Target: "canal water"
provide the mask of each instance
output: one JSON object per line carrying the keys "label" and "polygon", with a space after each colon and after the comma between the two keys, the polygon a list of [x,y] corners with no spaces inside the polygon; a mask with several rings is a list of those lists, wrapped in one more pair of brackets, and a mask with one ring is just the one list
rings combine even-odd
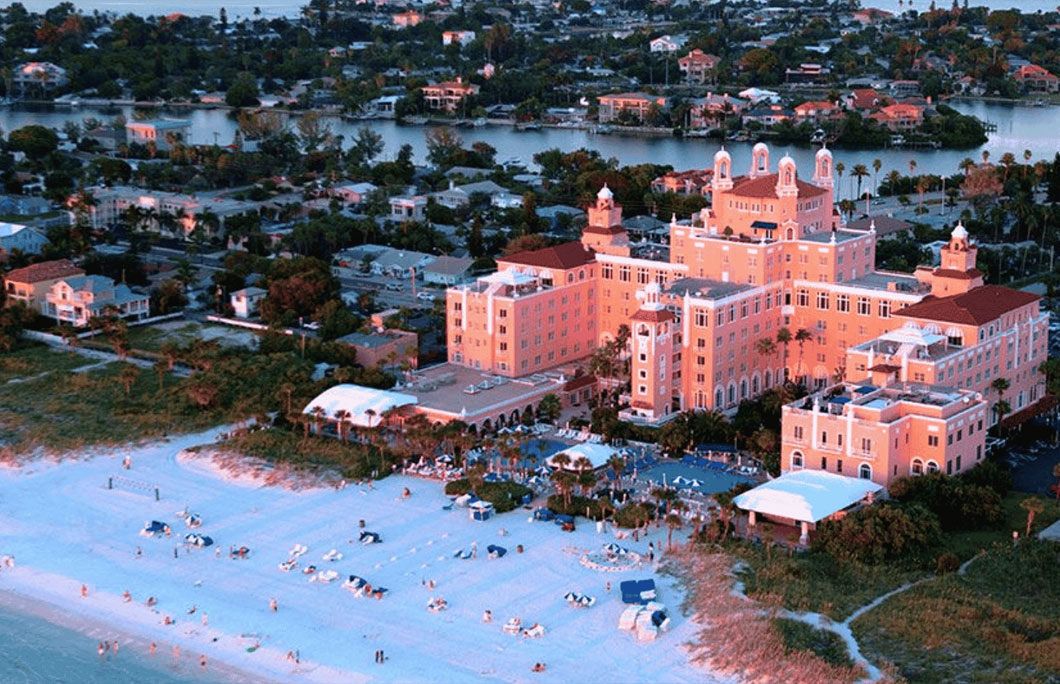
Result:
{"label": "canal water", "polygon": [[[1031,151],[1033,160],[1051,160],[1060,148],[1060,107],[1023,105],[972,100],[954,101],[954,108],[998,125],[983,147],[965,150],[886,149],[874,150],[833,149],[834,158],[851,170],[855,164],[865,164],[870,170],[874,159],[882,160],[881,179],[893,168],[908,175],[910,160],[916,159],[916,173],[954,174],[965,157],[979,161],[984,149],[995,162],[1005,152],[1012,152],[1021,163],[1025,149]],[[458,130],[466,144],[482,140],[497,149],[497,161],[517,160],[530,167],[535,153],[552,148],[568,151],[584,148],[598,151],[605,158],[615,157],[622,165],[649,163],[671,165],[677,170],[712,166],[713,155],[720,147],[719,140],[594,134],[584,129],[546,128],[534,131],[519,131],[508,125],[489,125]],[[33,108],[11,107],[0,109],[0,126],[5,132],[34,123],[57,128],[70,119],[79,122],[88,116],[106,121],[120,114],[130,116],[132,108],[50,107]],[[334,134],[341,134],[348,145],[361,127],[369,127],[382,135],[385,145],[382,158],[392,159],[404,143],[412,145],[417,163],[426,163],[426,127],[398,125],[392,121],[350,122],[335,117],[327,119]],[[228,109],[174,109],[161,111],[159,115],[190,119],[192,143],[231,143],[238,126]],[[807,176],[813,165],[814,145],[780,145],[773,148],[773,165],[784,154],[790,154]],[[750,158],[751,142],[728,142],[725,146],[733,155],[737,172]]]}

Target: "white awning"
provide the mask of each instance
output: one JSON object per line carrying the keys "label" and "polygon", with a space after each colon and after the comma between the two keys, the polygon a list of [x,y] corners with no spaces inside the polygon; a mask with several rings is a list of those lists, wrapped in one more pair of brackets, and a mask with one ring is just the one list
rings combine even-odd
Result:
{"label": "white awning", "polygon": [[733,501],[736,506],[743,510],[801,521],[815,523],[860,501],[870,494],[882,490],[882,486],[866,479],[853,478],[817,470],[799,470],[783,474],[779,477],[735,497]]}
{"label": "white awning", "polygon": [[572,462],[583,456],[589,459],[594,470],[605,465],[611,457],[618,452],[618,450],[603,444],[582,443],[570,447],[558,453],[563,453],[568,455]]}
{"label": "white awning", "polygon": [[354,425],[364,427],[373,427],[381,422],[383,413],[392,408],[417,403],[417,397],[408,394],[348,384],[341,384],[328,389],[309,402],[303,410],[303,414],[312,415],[315,407],[323,408],[327,420],[335,420],[336,411],[344,410],[349,412],[349,421]]}

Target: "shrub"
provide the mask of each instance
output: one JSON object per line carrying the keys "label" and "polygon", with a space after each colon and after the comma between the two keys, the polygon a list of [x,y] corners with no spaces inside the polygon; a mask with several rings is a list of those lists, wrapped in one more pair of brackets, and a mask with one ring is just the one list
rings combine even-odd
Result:
{"label": "shrub", "polygon": [[579,496],[571,496],[569,506],[565,501],[562,495],[555,494],[548,497],[546,507],[554,513],[576,516],[585,516],[588,508],[590,520],[600,520],[605,517],[605,513],[611,511],[610,507],[606,501]]}
{"label": "shrub", "polygon": [[957,571],[960,566],[960,560],[958,556],[951,552],[944,552],[935,559],[936,574],[941,575]]}
{"label": "shrub", "polygon": [[455,496],[460,496],[470,491],[471,487],[470,482],[465,478],[453,480],[446,483],[444,490],[446,495]]}
{"label": "shrub", "polygon": [[944,531],[975,529],[1002,524],[1005,518],[1000,497],[994,489],[970,482],[962,477],[953,477],[938,473],[931,473],[920,476],[901,478],[892,483],[890,491],[891,498],[904,503],[919,503],[935,514]]}
{"label": "shrub", "polygon": [[656,515],[656,508],[652,503],[642,502],[627,505],[618,510],[614,516],[614,523],[620,527],[625,528],[634,528],[654,519]]}
{"label": "shrub", "polygon": [[787,618],[774,618],[773,623],[787,650],[792,651],[809,651],[829,664],[841,667],[853,667],[854,663],[843,640],[833,632],[815,627],[807,623],[798,620]]}
{"label": "shrub", "polygon": [[532,494],[532,490],[524,485],[512,482],[486,482],[477,488],[476,495],[482,499],[493,504],[495,510],[499,513],[511,511],[521,504],[523,497],[528,494]]}
{"label": "shrub", "polygon": [[913,503],[904,505],[880,504],[866,507],[839,520],[826,521],[819,525],[813,544],[814,551],[821,551],[836,558],[874,564],[905,557],[931,547],[941,541],[941,528],[935,515],[923,505]]}
{"label": "shrub", "polygon": [[970,470],[962,474],[960,477],[965,483],[990,488],[1002,498],[1012,489],[1012,478],[1010,472],[1003,466],[995,462],[986,460],[981,462]]}

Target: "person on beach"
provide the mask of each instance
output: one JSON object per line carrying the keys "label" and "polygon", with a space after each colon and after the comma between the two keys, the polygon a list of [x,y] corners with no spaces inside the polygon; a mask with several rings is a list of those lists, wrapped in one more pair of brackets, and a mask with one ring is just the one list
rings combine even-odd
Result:
{"label": "person on beach", "polygon": [[654,561],[655,552],[654,551],[654,544],[653,542],[649,542],[649,561]]}
{"label": "person on beach", "polygon": [[607,583],[606,581],[606,593],[610,594],[611,584],[609,580]]}
{"label": "person on beach", "polygon": [[271,612],[277,612],[278,606],[277,600],[275,598],[271,598],[269,604]]}
{"label": "person on beach", "polygon": [[117,640],[115,640],[112,645],[114,658],[115,657],[116,658],[118,651],[118,649],[119,645]]}
{"label": "person on beach", "polygon": [[142,551],[141,547],[137,546],[135,552],[135,556],[138,558],[142,557]]}
{"label": "person on beach", "polygon": [[486,623],[490,623],[492,620],[492,614],[490,610],[486,609],[483,614],[483,622]]}
{"label": "person on beach", "polygon": [[88,590],[86,585],[82,583],[80,590],[80,594],[83,599],[87,597]]}
{"label": "person on beach", "polygon": [[203,626],[207,626],[208,618],[207,619],[207,614],[204,612],[202,616],[202,624]]}
{"label": "person on beach", "polygon": [[152,596],[151,596],[147,599],[146,603],[146,607],[153,607],[157,604],[157,600]]}
{"label": "person on beach", "polygon": [[176,560],[177,559],[179,558],[178,547],[175,546],[173,552],[173,556]]}
{"label": "person on beach", "polygon": [[200,665],[202,668],[206,668],[206,657],[204,654],[200,656]]}
{"label": "person on beach", "polygon": [[197,611],[197,606],[193,605],[187,612],[188,615],[193,614]]}
{"label": "person on beach", "polygon": [[105,651],[104,644],[101,642],[98,643],[97,652],[100,658],[101,657],[103,656]]}
{"label": "person on beach", "polygon": [[149,653],[152,658],[155,654],[156,649],[156,645],[155,642],[151,642],[149,648]]}
{"label": "person on beach", "polygon": [[176,644],[173,648],[173,658],[175,662],[179,661],[180,655],[180,646]]}
{"label": "person on beach", "polygon": [[127,590],[125,590],[123,594],[123,602],[128,603],[132,601],[131,593]]}

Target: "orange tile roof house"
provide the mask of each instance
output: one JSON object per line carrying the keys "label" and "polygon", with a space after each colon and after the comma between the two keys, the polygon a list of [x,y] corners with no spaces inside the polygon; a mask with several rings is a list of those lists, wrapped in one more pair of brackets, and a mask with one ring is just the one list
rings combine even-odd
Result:
{"label": "orange tile roof house", "polygon": [[1036,92],[1055,93],[1060,91],[1060,78],[1040,66],[1032,64],[1022,66],[1013,74],[1013,78],[1019,82],[1027,92]]}
{"label": "orange tile roof house", "polygon": [[409,10],[391,16],[394,26],[405,28],[404,27],[416,26],[424,20],[424,16],[420,13],[414,10]]}
{"label": "orange tile roof house", "polygon": [[46,294],[54,284],[63,278],[81,276],[85,274],[84,270],[65,259],[38,263],[11,271],[4,278],[7,299],[21,302],[45,315],[52,315],[47,308]]}
{"label": "orange tile roof house", "polygon": [[443,110],[449,112],[455,112],[463,100],[478,93],[480,89],[478,85],[465,83],[460,76],[454,81],[446,81],[424,86],[420,89],[428,107],[433,110]]}
{"label": "orange tile roof house", "polygon": [[628,92],[601,96],[598,98],[599,104],[599,122],[604,123],[616,120],[622,112],[628,112],[633,118],[641,120],[645,117],[653,105],[663,109],[669,107],[669,99],[661,96],[655,96],[638,92]]}
{"label": "orange tile roof house", "polygon": [[904,104],[894,104],[883,107],[877,112],[871,113],[870,118],[876,121],[882,126],[894,132],[916,130],[923,122],[924,108],[916,105]]}
{"label": "orange tile roof house", "polygon": [[826,101],[807,101],[795,106],[794,109],[796,118],[805,119],[822,119],[832,117],[840,113],[839,106],[834,103]]}
{"label": "orange tile roof house", "polygon": [[716,80],[714,72],[720,62],[720,58],[714,55],[707,54],[697,48],[678,60],[680,71],[685,74],[688,82],[696,84],[704,84]]}

